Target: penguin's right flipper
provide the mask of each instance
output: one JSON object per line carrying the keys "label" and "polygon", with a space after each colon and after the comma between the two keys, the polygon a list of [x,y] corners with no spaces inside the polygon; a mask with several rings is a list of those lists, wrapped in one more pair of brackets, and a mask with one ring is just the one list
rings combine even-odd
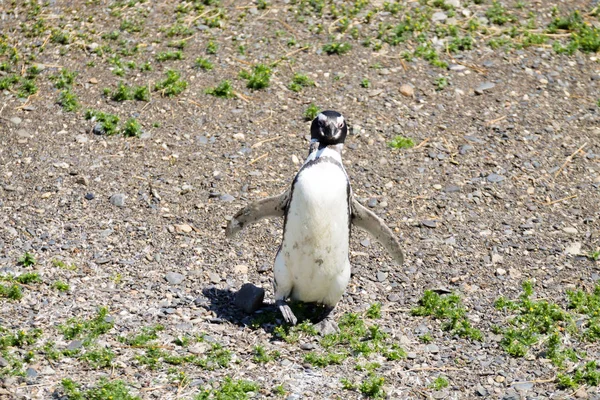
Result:
{"label": "penguin's right flipper", "polygon": [[288,205],[290,192],[289,190],[279,195],[256,201],[248,205],[237,212],[229,222],[225,232],[227,237],[231,237],[241,230],[246,226],[256,222],[261,219],[269,217],[283,217],[286,211]]}
{"label": "penguin's right flipper", "polygon": [[383,245],[397,263],[400,265],[404,262],[404,256],[400,244],[389,227],[386,226],[385,222],[372,212],[359,203],[354,197],[352,200],[352,224],[368,232],[379,242]]}

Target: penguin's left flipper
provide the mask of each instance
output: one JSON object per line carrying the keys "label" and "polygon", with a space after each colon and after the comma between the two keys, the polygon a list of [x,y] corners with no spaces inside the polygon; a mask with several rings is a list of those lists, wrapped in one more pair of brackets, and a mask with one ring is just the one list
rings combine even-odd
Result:
{"label": "penguin's left flipper", "polygon": [[379,242],[383,245],[397,263],[400,265],[404,262],[404,256],[400,244],[389,227],[386,226],[385,222],[372,212],[359,203],[357,200],[353,198],[352,203],[352,224],[368,232]]}
{"label": "penguin's left flipper", "polygon": [[251,203],[237,212],[229,222],[226,228],[226,236],[231,237],[248,225],[256,222],[261,219],[271,217],[283,217],[287,208],[289,197],[289,190],[279,195],[264,199]]}

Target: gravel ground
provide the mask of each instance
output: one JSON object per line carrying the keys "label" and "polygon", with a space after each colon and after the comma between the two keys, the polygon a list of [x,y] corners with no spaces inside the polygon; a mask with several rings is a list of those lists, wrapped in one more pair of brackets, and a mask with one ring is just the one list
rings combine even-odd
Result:
{"label": "gravel ground", "polygon": [[[224,1],[217,7],[206,2],[73,2],[56,0],[35,11],[34,2],[0,2],[0,19],[5,43],[18,50],[19,59],[13,62],[6,47],[0,58],[11,66],[0,70],[0,79],[38,64],[37,93],[18,97],[19,85],[0,92],[0,274],[6,278],[36,271],[42,281],[21,285],[23,299],[0,298],[0,333],[42,330],[35,343],[2,347],[0,399],[70,398],[60,384],[65,377],[91,388],[102,378],[125,381],[131,394],[144,399],[194,398],[202,389],[222,387],[224,377],[253,381],[260,387],[247,395],[259,398],[363,398],[367,391],[343,389],[342,377],[359,384],[372,375],[385,378],[379,395],[392,399],[445,398],[600,398],[598,387],[588,383],[575,388],[560,388],[554,378],[600,356],[599,344],[566,334],[562,343],[586,352],[559,370],[534,345],[524,357],[511,357],[501,345],[502,335],[493,327],[506,325],[510,314],[493,307],[499,296],[518,299],[523,281],[534,282],[535,296],[567,308],[566,290],[592,290],[600,281],[600,266],[590,255],[599,248],[600,216],[598,205],[600,178],[600,59],[597,53],[557,54],[551,40],[569,41],[569,33],[559,31],[544,44],[520,48],[491,48],[490,37],[521,41],[501,32],[520,22],[494,25],[485,14],[493,4],[462,1],[453,10],[433,6],[426,40],[437,43],[436,27],[481,20],[473,48],[452,53],[437,49],[446,69],[418,57],[409,60],[402,54],[419,46],[413,38],[396,46],[381,42],[379,48],[360,45],[368,37],[376,37],[380,24],[397,23],[422,5],[413,1],[395,3],[407,7],[397,14],[382,10],[383,2],[374,2],[349,19],[351,28],[344,33],[330,7],[357,3],[327,1],[323,16],[300,12],[307,1],[260,3]],[[355,196],[385,220],[405,246],[406,262],[395,267],[383,248],[362,231],[354,230],[351,244],[352,280],[335,314],[364,313],[374,302],[382,305],[381,317],[372,321],[407,353],[406,357],[392,362],[376,352],[367,357],[351,355],[340,363],[318,368],[304,358],[310,351],[323,352],[320,338],[301,333],[299,341],[284,341],[275,334],[282,317],[273,312],[272,263],[281,238],[282,220],[263,221],[228,241],[223,232],[228,218],[250,201],[282,192],[290,183],[308,149],[309,123],[303,114],[310,103],[342,112],[351,127],[343,157]],[[483,341],[470,340],[444,330],[442,321],[410,314],[428,288],[461,295],[468,321],[484,335]],[[226,367],[205,368],[189,362],[178,364],[161,361],[153,368],[139,360],[145,349],[120,341],[158,323],[165,328],[156,335],[159,348],[177,355],[208,355],[215,343],[232,353]],[[113,101],[103,89],[115,90],[119,81],[153,88],[169,68],[180,72],[189,85],[178,97],[163,97],[155,90],[150,101]],[[97,135],[83,113],[89,108],[140,121],[141,137]],[[89,342],[67,338],[59,327],[71,318],[91,319],[105,306],[112,328]],[[233,305],[234,293],[247,281],[265,289],[265,306],[257,314],[247,315]],[[540,31],[552,21],[552,2],[536,1],[520,7],[507,0],[506,9],[523,22],[531,11]],[[53,76],[63,68],[78,72],[72,87],[81,106],[76,112],[64,111]],[[267,89],[250,90],[238,73],[258,63],[277,63]],[[578,8],[591,26],[600,26],[593,2],[571,1],[557,4],[564,16]],[[96,368],[81,355],[102,347],[114,353],[110,364]],[[230,79],[237,95],[231,99],[209,96],[204,90]],[[177,50],[167,43],[186,39],[182,60],[156,61],[157,53]],[[304,73],[316,83],[297,92],[287,89],[295,73]],[[325,54],[321,46],[334,41],[353,44],[348,54]],[[395,150],[387,144],[398,134],[413,139],[415,147]],[[281,355],[263,364],[255,359],[256,345]],[[52,359],[43,347],[52,340],[57,350],[80,350]],[[205,57],[215,65],[211,71],[193,68],[197,57]],[[365,362],[380,362],[374,374],[354,368]],[[109,50],[99,55],[102,46],[120,49],[121,67]],[[37,259],[33,266],[17,262],[27,251]],[[447,377],[448,387],[431,386],[438,376]],[[367,10],[379,6],[371,22],[364,22]],[[205,52],[210,41],[217,46],[216,55]],[[68,291],[57,290],[56,280],[68,284]],[[60,31],[70,34],[66,42],[57,38]],[[258,314],[275,320],[256,323]],[[139,70],[146,61],[152,65],[152,71]],[[139,23],[139,31],[123,22]],[[172,34],[177,26],[190,30]]]}

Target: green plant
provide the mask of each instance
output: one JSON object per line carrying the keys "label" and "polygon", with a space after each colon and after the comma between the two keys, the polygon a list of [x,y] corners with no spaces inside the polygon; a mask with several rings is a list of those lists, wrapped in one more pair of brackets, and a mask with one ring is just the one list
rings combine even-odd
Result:
{"label": "green plant", "polygon": [[429,387],[433,389],[438,391],[449,386],[449,382],[447,378],[443,375],[439,375],[432,383]]}
{"label": "green plant", "polygon": [[80,107],[78,99],[75,93],[72,92],[70,88],[63,90],[59,93],[59,98],[58,102],[66,112],[70,112],[77,111]]}
{"label": "green plant", "polygon": [[256,392],[259,390],[259,386],[253,382],[245,380],[233,380],[227,376],[218,389],[204,389],[200,394],[195,397],[195,400],[209,400],[207,399],[224,400],[232,399],[239,400],[245,400],[249,398],[248,393],[252,392]]}
{"label": "green plant", "polygon": [[268,87],[270,83],[270,78],[272,73],[272,69],[268,66],[264,64],[258,64],[253,67],[251,72],[244,70],[240,73],[240,77],[248,80],[247,85],[248,88],[256,90],[262,89]]}
{"label": "green plant", "polygon": [[329,55],[335,54],[340,55],[342,55],[348,53],[353,48],[350,44],[342,42],[331,42],[327,44],[326,44],[322,47],[323,51]]}
{"label": "green plant", "polygon": [[156,56],[156,60],[160,62],[162,62],[172,60],[182,60],[183,58],[183,53],[180,49],[176,51],[170,51],[158,53]]}
{"label": "green plant", "polygon": [[371,319],[376,319],[381,318],[381,303],[374,303],[367,309],[366,314],[366,316]]}
{"label": "green plant", "polygon": [[1,285],[0,283],[0,298],[4,297],[9,299],[12,300],[20,300],[23,296],[20,286],[16,284],[13,284],[9,286]]}
{"label": "green plant", "polygon": [[27,252],[25,254],[18,259],[18,263],[25,267],[27,267],[32,266],[36,264],[36,261],[34,257],[31,253]]}
{"label": "green plant", "polygon": [[213,96],[225,98],[231,98],[235,97],[235,92],[234,94],[233,88],[229,80],[225,80],[220,82],[217,86],[213,88],[209,88],[205,90],[205,93]]}
{"label": "green plant", "polygon": [[140,348],[141,347],[147,347],[148,343],[159,338],[157,333],[164,330],[164,326],[160,325],[154,325],[154,326],[142,328],[142,332],[137,335],[128,337],[120,336],[119,341],[128,345],[132,347]]}
{"label": "green plant", "polygon": [[106,113],[99,111],[90,110],[86,110],[85,114],[85,118],[89,120],[96,121],[100,124],[103,132],[108,135],[112,135],[117,133],[117,128],[119,120],[120,120],[118,116],[111,114]]}
{"label": "green plant", "polygon": [[62,260],[54,259],[52,261],[52,265],[55,267],[67,270],[73,270],[71,271],[77,270],[77,266],[74,264],[69,265],[63,261]]}
{"label": "green plant", "polygon": [[364,395],[370,398],[378,398],[385,397],[385,393],[383,390],[384,378],[371,373],[366,380],[362,382],[359,386],[359,391]]}
{"label": "green plant", "polygon": [[68,284],[64,282],[60,281],[55,281],[53,285],[54,288],[59,291],[64,292],[69,291],[70,288]]}
{"label": "green plant", "polygon": [[146,101],[146,102],[150,101],[150,90],[148,86],[139,86],[135,88],[134,89],[133,93],[133,97],[135,100],[142,101]]}
{"label": "green plant", "polygon": [[160,91],[163,96],[171,97],[176,96],[183,92],[187,87],[188,83],[182,79],[180,73],[174,70],[167,70],[165,79],[156,83],[155,90]]}
{"label": "green plant", "polygon": [[278,351],[274,351],[270,353],[268,353],[266,349],[262,346],[260,345],[256,345],[253,351],[254,355],[253,357],[253,361],[259,363],[264,364],[269,362],[280,357],[280,353]]}
{"label": "green plant", "polygon": [[414,147],[414,141],[410,138],[409,138],[402,136],[397,136],[388,143],[388,146],[392,148],[399,149],[403,149],[410,148]]}
{"label": "green plant", "polygon": [[114,101],[120,102],[133,99],[133,94],[131,88],[123,83],[124,82],[119,82],[116,89],[112,93],[110,98]]}
{"label": "green plant", "polygon": [[68,378],[66,378],[61,381],[62,389],[68,400],[140,400],[139,397],[131,395],[126,385],[123,381],[119,380],[110,381],[105,378],[101,378],[97,384],[86,390],[80,390],[81,385]]}
{"label": "green plant", "polygon": [[361,87],[365,88],[369,88],[371,87],[371,83],[369,79],[365,78],[363,78],[360,83]]}
{"label": "green plant", "polygon": [[69,340],[77,338],[85,337],[84,343],[89,343],[94,339],[112,329],[114,323],[108,315],[108,310],[105,306],[98,309],[95,317],[86,320],[75,318],[71,318],[66,321],[66,323],[58,325],[58,330],[63,334],[65,339]]}
{"label": "green plant", "polygon": [[486,16],[492,24],[503,25],[508,22],[516,22],[516,17],[507,13],[506,9],[496,0],[494,0],[491,5],[486,12]]}
{"label": "green plant", "polygon": [[218,50],[218,46],[216,42],[212,40],[210,41],[209,41],[207,45],[206,52],[208,54],[216,55]]}
{"label": "green plant", "polygon": [[411,315],[422,316],[432,316],[437,319],[444,320],[443,329],[454,333],[460,336],[480,341],[484,339],[480,331],[472,327],[466,317],[466,311],[458,295],[454,294],[446,296],[442,296],[435,292],[427,289],[419,303],[419,305],[411,310]]}
{"label": "green plant", "polygon": [[0,350],[4,350],[10,347],[14,347],[23,348],[26,346],[35,344],[37,340],[42,334],[42,329],[33,329],[27,332],[23,330],[19,330],[12,333],[5,329],[0,326]]}
{"label": "green plant", "polygon": [[87,362],[90,367],[96,369],[104,368],[108,368],[112,366],[112,361],[114,360],[115,356],[114,352],[109,348],[100,348],[86,351],[86,352],[78,358],[86,362]]}
{"label": "green plant", "polygon": [[448,87],[448,79],[449,78],[440,76],[436,78],[434,83],[436,87],[436,90],[439,91],[443,90],[447,85]]}
{"label": "green plant", "polygon": [[200,68],[206,70],[211,70],[215,67],[214,66],[209,60],[205,58],[200,57],[195,60],[195,66],[196,68]]}
{"label": "green plant", "polygon": [[327,352],[323,354],[318,354],[314,352],[309,352],[304,357],[304,362],[305,362],[317,367],[325,367],[332,364],[341,364],[343,360],[347,358],[347,354],[343,353],[339,353]]}
{"label": "green plant", "polygon": [[291,90],[295,92],[299,92],[301,91],[303,87],[315,86],[315,82],[308,77],[307,75],[299,73],[295,73],[293,79],[292,77],[292,81],[288,87]]}
{"label": "green plant", "polygon": [[419,335],[419,340],[423,343],[429,343],[433,342],[433,338],[431,334],[430,333],[426,333],[420,336]]}
{"label": "green plant", "polygon": [[121,130],[122,134],[126,137],[139,137],[142,133],[142,129],[140,123],[134,118],[129,118],[125,123]]}
{"label": "green plant", "polygon": [[13,280],[17,282],[23,284],[39,283],[41,280],[39,274],[35,272],[28,272],[30,273],[26,273],[16,276]]}
{"label": "green plant", "polygon": [[320,111],[320,107],[319,109],[315,104],[311,103],[307,108],[304,113],[304,116],[305,120],[313,120],[317,116]]}

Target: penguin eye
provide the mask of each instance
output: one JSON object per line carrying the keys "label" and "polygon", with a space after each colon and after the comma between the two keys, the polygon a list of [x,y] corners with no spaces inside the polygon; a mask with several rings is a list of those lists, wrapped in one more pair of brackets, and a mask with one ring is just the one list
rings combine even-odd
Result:
{"label": "penguin eye", "polygon": [[338,123],[338,128],[341,128],[339,129],[343,128],[344,123],[343,122],[339,122],[341,123]]}

